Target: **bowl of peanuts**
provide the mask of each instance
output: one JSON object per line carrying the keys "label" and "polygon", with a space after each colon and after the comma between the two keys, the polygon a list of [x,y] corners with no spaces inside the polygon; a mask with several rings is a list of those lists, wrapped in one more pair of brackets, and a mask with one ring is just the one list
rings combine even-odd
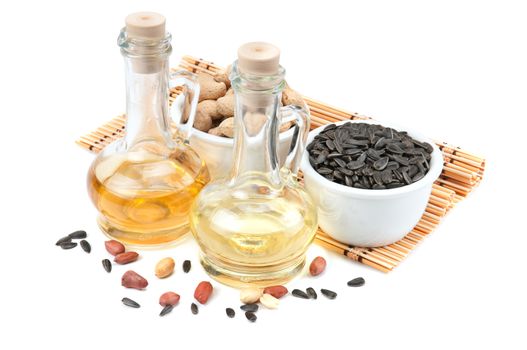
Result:
{"label": "bowl of peanuts", "polygon": [[[206,163],[212,179],[224,177],[228,175],[233,164],[234,150],[234,115],[235,105],[234,92],[230,85],[229,74],[229,69],[219,74],[213,75],[203,72],[198,74],[198,81],[200,85],[200,95],[192,130],[190,136],[190,145]],[[294,129],[290,123],[285,123],[280,126],[279,140],[277,149],[280,165],[284,164],[294,133]],[[300,94],[286,86],[282,94],[281,105],[305,105]],[[263,124],[263,120],[255,118],[253,127],[258,128],[259,123]]]}

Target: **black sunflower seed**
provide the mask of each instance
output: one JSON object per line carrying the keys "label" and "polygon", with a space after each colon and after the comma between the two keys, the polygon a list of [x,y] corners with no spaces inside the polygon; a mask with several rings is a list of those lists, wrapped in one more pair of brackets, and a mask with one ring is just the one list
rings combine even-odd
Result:
{"label": "black sunflower seed", "polygon": [[309,296],[303,291],[299,289],[294,289],[291,294],[296,297],[304,299],[309,299]]}
{"label": "black sunflower seed", "polygon": [[229,318],[233,318],[235,317],[235,313],[234,309],[230,308],[226,308],[226,313]]}
{"label": "black sunflower seed", "polygon": [[75,242],[64,242],[59,245],[62,249],[71,249],[77,246],[78,244]]}
{"label": "black sunflower seed", "polygon": [[400,164],[407,166],[409,165],[409,159],[403,156],[395,155],[394,154],[393,159]]}
{"label": "black sunflower seed", "polygon": [[198,306],[194,303],[192,303],[191,306],[191,310],[192,314],[197,315],[199,311]]}
{"label": "black sunflower seed", "polygon": [[191,267],[191,261],[189,260],[185,260],[183,263],[183,270],[186,274],[187,273],[190,271]]}
{"label": "black sunflower seed", "polygon": [[408,185],[412,183],[412,180],[406,171],[402,173],[402,176],[404,180]]}
{"label": "black sunflower seed", "polygon": [[337,297],[337,293],[327,289],[321,289],[321,293],[325,296],[330,299],[335,299]]}
{"label": "black sunflower seed", "polygon": [[257,315],[252,312],[248,311],[244,313],[246,314],[245,315],[247,319],[251,322],[255,322],[257,319]]}
{"label": "black sunflower seed", "polygon": [[385,169],[388,164],[389,160],[389,158],[387,157],[383,157],[373,163],[374,170],[375,169],[380,171]]}
{"label": "black sunflower seed", "polygon": [[129,307],[136,308],[140,308],[140,304],[133,300],[129,298],[125,297],[122,299],[122,303],[127,306]]}
{"label": "black sunflower seed", "polygon": [[91,246],[88,241],[84,240],[81,240],[80,243],[81,248],[87,253],[90,253],[91,251]]}
{"label": "black sunflower seed", "polygon": [[365,282],[364,278],[360,277],[357,277],[347,282],[347,285],[351,287],[359,287],[364,285],[365,283]]}
{"label": "black sunflower seed", "polygon": [[67,236],[60,238],[56,243],[57,246],[59,246],[63,243],[71,242],[71,237]]}
{"label": "black sunflower seed", "polygon": [[364,161],[352,161],[348,163],[347,164],[347,168],[351,170],[357,170],[361,168],[365,165]]}
{"label": "black sunflower seed", "polygon": [[103,268],[104,268],[106,272],[110,273],[112,270],[112,264],[109,259],[103,259],[102,262]]}
{"label": "black sunflower seed", "polygon": [[241,305],[240,308],[241,310],[246,311],[254,312],[258,311],[259,307],[258,304],[243,304],[245,305]]}
{"label": "black sunflower seed", "polygon": [[166,305],[162,310],[159,315],[160,316],[164,316],[172,311],[174,306],[170,304],[168,305]]}
{"label": "black sunflower seed", "polygon": [[335,158],[335,162],[339,165],[337,166],[344,167],[346,166],[346,162],[344,160],[337,158]]}
{"label": "black sunflower seed", "polygon": [[420,180],[424,177],[424,174],[421,172],[417,173],[414,177],[413,175],[412,180],[414,182],[416,182]]}
{"label": "black sunflower seed", "polygon": [[318,169],[317,172],[322,175],[327,175],[332,173],[333,171],[333,170],[328,168],[322,167]]}
{"label": "black sunflower seed", "polygon": [[73,232],[68,235],[71,239],[83,239],[87,237],[87,235],[86,231],[82,230],[78,230]]}
{"label": "black sunflower seed", "polygon": [[317,299],[318,296],[317,295],[316,291],[311,287],[310,287],[306,289],[307,294],[310,299]]}

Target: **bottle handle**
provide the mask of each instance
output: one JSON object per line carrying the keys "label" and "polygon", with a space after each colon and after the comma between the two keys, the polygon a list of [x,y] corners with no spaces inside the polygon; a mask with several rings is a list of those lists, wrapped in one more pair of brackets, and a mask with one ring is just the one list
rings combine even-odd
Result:
{"label": "bottle handle", "polygon": [[281,107],[280,111],[281,115],[281,124],[291,122],[295,123],[293,135],[288,153],[285,162],[284,167],[288,168],[292,174],[296,176],[300,167],[302,156],[306,146],[307,137],[309,132],[310,122],[310,113],[307,106],[288,105],[288,106]]}
{"label": "bottle handle", "polygon": [[177,128],[177,135],[186,143],[188,143],[193,125],[197,107],[200,91],[200,87],[197,79],[197,75],[185,70],[180,70],[169,73],[169,88],[181,87],[182,91],[180,92],[172,103],[169,110],[169,114]]}

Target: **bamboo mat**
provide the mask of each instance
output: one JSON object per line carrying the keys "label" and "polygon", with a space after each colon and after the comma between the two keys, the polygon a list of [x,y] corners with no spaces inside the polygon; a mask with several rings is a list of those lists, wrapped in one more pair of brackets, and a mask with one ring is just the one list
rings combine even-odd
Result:
{"label": "bamboo mat", "polygon": [[[434,183],[431,195],[425,212],[416,226],[401,240],[388,246],[372,248],[355,247],[336,241],[319,229],[315,239],[316,243],[330,250],[344,255],[353,260],[372,267],[381,271],[387,272],[398,266],[419,243],[439,225],[442,219],[456,204],[467,196],[479,184],[482,179],[485,167],[485,159],[461,148],[450,145],[445,142],[436,142],[443,154],[444,162],[444,168],[438,180]],[[96,153],[100,151],[107,145],[123,136],[125,129],[125,116],[121,115],[101,126],[96,130],[81,137],[77,142],[80,146]],[[311,128],[313,129],[322,125],[343,120],[371,119],[365,116],[340,109],[308,97],[303,97],[311,110]],[[205,72],[213,75],[225,71],[222,67],[216,65],[212,62],[185,56],[180,63],[180,68],[195,72]],[[179,92],[177,88],[170,91],[170,103]]]}

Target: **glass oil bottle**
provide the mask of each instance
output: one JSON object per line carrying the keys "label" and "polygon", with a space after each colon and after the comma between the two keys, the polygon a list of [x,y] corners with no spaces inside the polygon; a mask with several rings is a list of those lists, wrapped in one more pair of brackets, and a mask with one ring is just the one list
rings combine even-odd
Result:
{"label": "glass oil bottle", "polygon": [[[126,26],[121,32],[117,42],[125,59],[127,108],[126,135],[105,148],[92,163],[88,175],[88,188],[91,199],[99,212],[99,226],[110,237],[129,244],[144,246],[163,245],[175,240],[188,231],[188,214],[193,200],[209,180],[207,168],[196,153],[187,144],[185,134],[174,140],[170,127],[170,115],[176,123],[186,118],[188,122],[181,129],[188,132],[192,124],[199,94],[199,86],[194,76],[187,72],[177,72],[169,75],[168,58],[171,51],[171,35],[165,32],[165,18],[157,13],[142,12],[129,15],[126,19]],[[168,102],[168,85],[182,86],[182,92],[169,111]]]}
{"label": "glass oil bottle", "polygon": [[[296,176],[309,128],[309,113],[304,106],[289,106],[280,108],[281,93],[284,87],[285,70],[279,64],[279,49],[267,43],[248,43],[239,48],[237,61],[233,65],[230,79],[235,92],[235,160],[229,177],[209,183],[197,197],[192,207],[190,220],[191,230],[201,249],[201,263],[211,276],[224,283],[235,286],[254,285],[263,286],[287,282],[304,267],[305,253],[315,234],[317,226],[316,209],[310,197],[298,183]],[[280,168],[277,154],[278,132],[281,123],[295,121],[294,137],[284,167]],[[254,129],[253,122],[255,118],[265,121],[260,129]]]}

